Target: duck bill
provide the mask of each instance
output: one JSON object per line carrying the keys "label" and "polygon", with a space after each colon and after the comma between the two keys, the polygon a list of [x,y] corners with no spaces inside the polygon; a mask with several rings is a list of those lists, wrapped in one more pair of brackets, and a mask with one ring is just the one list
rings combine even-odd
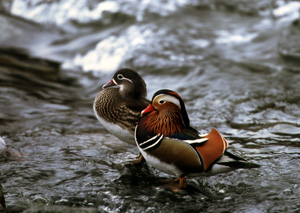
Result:
{"label": "duck bill", "polygon": [[117,86],[117,85],[114,79],[111,79],[110,81],[102,86],[103,90],[105,88],[116,86]]}
{"label": "duck bill", "polygon": [[149,114],[151,112],[155,110],[155,108],[150,104],[140,113],[143,115]]}

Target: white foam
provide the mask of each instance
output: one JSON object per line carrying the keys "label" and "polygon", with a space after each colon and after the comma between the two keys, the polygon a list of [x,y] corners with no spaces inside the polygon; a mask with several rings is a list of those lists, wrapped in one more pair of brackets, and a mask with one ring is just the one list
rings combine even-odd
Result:
{"label": "white foam", "polygon": [[215,41],[216,43],[223,44],[231,44],[231,43],[235,44],[242,43],[246,43],[251,41],[255,38],[257,37],[257,33],[249,33],[243,32],[245,33],[237,32],[219,31],[218,32],[219,36]]}
{"label": "white foam", "polygon": [[115,71],[126,57],[129,54],[141,45],[145,44],[145,36],[147,36],[148,31],[141,32],[138,27],[134,26],[130,26],[122,36],[118,37],[114,36],[110,36],[107,38],[99,42],[94,49],[88,52],[84,55],[78,55],[75,57],[73,62],[75,66],[80,66],[85,71],[89,71],[94,70],[92,71],[110,72]]}
{"label": "white foam", "polygon": [[119,4],[114,1],[108,1],[100,2],[97,6],[91,9],[86,5],[89,5],[87,0],[83,0],[79,1],[75,0],[62,0],[58,2],[52,2],[42,3],[38,0],[29,2],[32,4],[28,4],[28,2],[23,0],[14,0],[12,6],[11,11],[13,14],[21,16],[26,18],[32,20],[42,23],[53,23],[59,25],[63,25],[71,20],[75,20],[81,23],[86,23],[95,20],[99,20],[103,17],[103,13],[106,11],[113,13],[119,10]]}
{"label": "white foam", "polygon": [[293,17],[293,19],[297,18],[299,17],[300,3],[300,2],[291,1],[273,10],[273,16],[277,17],[281,17],[286,16]]}

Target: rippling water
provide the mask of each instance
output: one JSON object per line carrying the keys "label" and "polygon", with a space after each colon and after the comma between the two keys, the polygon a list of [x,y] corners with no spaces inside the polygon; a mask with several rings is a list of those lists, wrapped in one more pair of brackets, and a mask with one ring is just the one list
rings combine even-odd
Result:
{"label": "rippling water", "polygon": [[[33,55],[58,60],[64,69],[53,78],[47,78],[39,72],[17,71],[15,67],[0,66],[0,108],[0,133],[11,150],[22,153],[19,157],[9,158],[0,163],[0,177],[9,211],[44,212],[104,211],[111,212],[186,212],[190,211],[221,212],[300,212],[299,199],[300,195],[299,174],[300,158],[300,97],[299,93],[300,69],[298,56],[300,45],[298,40],[300,33],[299,20],[299,2],[267,1],[233,1],[208,3],[204,1],[144,1],[80,1],[62,0],[53,2],[41,1],[16,1],[11,6],[11,12],[47,26],[41,29],[33,25],[30,33],[16,27],[18,34],[24,33],[24,39],[34,34],[37,39],[18,45],[29,50]],[[172,192],[164,181],[168,176],[144,165],[137,166],[125,163],[137,155],[137,148],[125,144],[106,132],[93,115],[92,102],[102,84],[109,80],[115,70],[121,67],[131,67],[139,71],[147,83],[149,99],[157,89],[166,88],[176,90],[183,97],[193,126],[204,133],[215,127],[229,140],[231,150],[260,165],[259,169],[241,170],[210,177],[187,178],[187,188],[177,193]]]}

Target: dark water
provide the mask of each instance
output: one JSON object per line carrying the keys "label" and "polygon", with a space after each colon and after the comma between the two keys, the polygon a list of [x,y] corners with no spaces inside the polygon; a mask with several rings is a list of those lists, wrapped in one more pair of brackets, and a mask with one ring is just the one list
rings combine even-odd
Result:
{"label": "dark water", "polygon": [[[28,50],[32,55],[60,61],[63,69],[59,72],[56,64],[45,64],[39,69],[27,68],[40,63],[19,55],[16,60],[26,63],[16,66],[15,60],[7,64],[7,59],[0,62],[0,133],[11,151],[24,154],[4,159],[0,165],[0,178],[9,212],[154,212],[300,212],[300,172],[300,118],[300,64],[299,60],[300,44],[298,39],[300,35],[299,16],[299,2],[285,3],[281,1],[235,1],[206,3],[201,1],[175,1],[131,3],[126,1],[102,4],[97,14],[98,2],[73,3],[72,10],[63,9],[72,1],[62,0],[55,3],[44,3],[23,5],[16,1],[24,11],[22,15],[15,5],[11,5],[11,12],[41,23],[41,25],[16,19],[1,16],[0,21],[6,33],[1,38],[2,45],[20,47]],[[92,106],[93,99],[103,84],[110,79],[116,69],[129,66],[139,71],[147,83],[149,99],[157,89],[166,88],[176,90],[183,97],[193,126],[204,133],[215,127],[230,141],[230,150],[262,166],[258,169],[236,171],[211,177],[187,178],[187,188],[177,193],[172,192],[163,179],[170,177],[144,165],[137,166],[126,163],[137,155],[137,148],[122,142],[106,132],[93,115]],[[99,12],[101,8],[108,8],[106,12]],[[290,8],[287,13],[281,12],[286,8]]]}

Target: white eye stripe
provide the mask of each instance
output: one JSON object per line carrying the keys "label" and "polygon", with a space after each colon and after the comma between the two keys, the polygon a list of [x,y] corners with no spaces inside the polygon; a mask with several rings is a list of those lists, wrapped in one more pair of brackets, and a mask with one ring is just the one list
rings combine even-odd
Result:
{"label": "white eye stripe", "polygon": [[[120,74],[116,77],[120,80],[126,80],[132,83],[133,84],[132,80],[129,79]],[[113,79],[113,80],[115,83],[117,82]],[[121,77],[118,76],[123,76]]]}
{"label": "white eye stripe", "polygon": [[127,78],[123,77],[123,79],[128,81],[132,83],[133,84],[132,80],[131,80]]}
{"label": "white eye stripe", "polygon": [[159,103],[160,103],[160,101],[164,100],[165,102],[169,102],[173,103],[179,107],[181,109],[180,101],[176,98],[172,96],[163,94],[156,96],[154,100],[154,102],[157,98]]}

